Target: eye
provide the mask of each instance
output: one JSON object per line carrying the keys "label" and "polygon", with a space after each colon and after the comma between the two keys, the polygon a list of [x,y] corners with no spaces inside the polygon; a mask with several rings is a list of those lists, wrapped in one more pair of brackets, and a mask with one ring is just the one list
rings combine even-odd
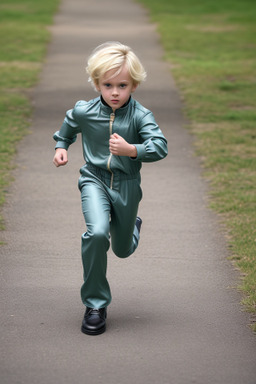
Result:
{"label": "eye", "polygon": [[127,87],[127,84],[123,83],[121,85],[120,83],[120,88],[124,88]]}
{"label": "eye", "polygon": [[103,85],[107,88],[108,88],[112,85],[110,83],[106,83]]}

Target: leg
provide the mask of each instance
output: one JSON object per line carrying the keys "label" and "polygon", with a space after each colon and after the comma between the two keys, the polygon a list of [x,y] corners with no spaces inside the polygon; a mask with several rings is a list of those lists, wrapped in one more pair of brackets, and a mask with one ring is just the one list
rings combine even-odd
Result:
{"label": "leg", "polygon": [[109,285],[106,277],[107,261],[107,252],[109,248],[109,223],[110,205],[108,197],[104,189],[101,184],[88,178],[81,188],[82,209],[87,227],[87,232],[82,235],[82,259],[84,271],[84,283],[81,289],[81,297],[84,304],[91,308],[102,308],[108,306],[111,300],[111,294]]}
{"label": "leg", "polygon": [[118,197],[112,205],[111,212],[111,231],[112,249],[117,256],[121,258],[125,258],[131,255],[137,248],[139,241],[139,233],[138,226],[135,226],[139,203],[142,195],[140,186],[137,180],[128,180],[126,181],[122,181],[120,188],[120,193]]}

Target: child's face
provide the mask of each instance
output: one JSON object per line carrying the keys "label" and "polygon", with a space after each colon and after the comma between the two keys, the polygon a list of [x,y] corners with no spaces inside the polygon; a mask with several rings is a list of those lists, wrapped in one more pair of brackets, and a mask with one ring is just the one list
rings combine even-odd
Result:
{"label": "child's face", "polygon": [[116,73],[116,69],[111,70],[105,73],[105,74],[101,79],[100,77],[99,83],[96,87],[101,94],[106,103],[115,111],[116,109],[120,108],[128,101],[131,94],[136,89],[137,85],[134,85],[133,81],[126,67],[124,66],[121,71],[116,77],[111,77]]}

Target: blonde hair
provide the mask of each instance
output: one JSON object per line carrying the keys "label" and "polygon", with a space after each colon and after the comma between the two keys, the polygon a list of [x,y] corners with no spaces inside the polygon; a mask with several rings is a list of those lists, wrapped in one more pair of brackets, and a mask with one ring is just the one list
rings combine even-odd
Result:
{"label": "blonde hair", "polygon": [[117,69],[116,73],[112,77],[117,76],[125,65],[135,85],[139,84],[146,79],[146,73],[144,68],[137,56],[134,53],[129,46],[124,45],[118,42],[108,42],[98,46],[92,53],[88,60],[86,70],[89,76],[88,82],[91,82],[94,87],[99,84],[99,80],[104,74],[110,70]]}

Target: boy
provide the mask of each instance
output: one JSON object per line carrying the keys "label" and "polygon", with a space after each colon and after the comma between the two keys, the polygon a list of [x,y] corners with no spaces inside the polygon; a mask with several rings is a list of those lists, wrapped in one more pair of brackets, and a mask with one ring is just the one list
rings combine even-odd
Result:
{"label": "boy", "polygon": [[79,187],[81,194],[82,208],[87,230],[82,236],[82,258],[84,274],[84,283],[81,289],[81,297],[86,309],[81,328],[82,332],[91,335],[97,335],[103,333],[106,328],[106,309],[111,301],[111,291],[106,277],[107,259],[107,254],[110,244],[110,235],[113,252],[120,258],[125,258],[132,254],[138,246],[140,229],[143,221],[137,216],[138,206],[142,196],[140,184],[140,171],[142,162],[153,162],[164,158],[167,154],[167,142],[155,121],[152,113],[137,102],[130,96],[147,76],[140,61],[130,48],[118,42],[108,42],[97,47],[89,58],[87,69],[89,80],[97,91],[100,92],[100,96],[88,102],[82,101],[77,102],[74,108],[68,111],[60,130],[54,134],[54,138],[57,142],[55,155],[53,161],[57,167],[65,165],[68,161],[67,152],[69,145],[75,141],[78,133],[82,133],[82,141],[85,164],[80,170]]}

